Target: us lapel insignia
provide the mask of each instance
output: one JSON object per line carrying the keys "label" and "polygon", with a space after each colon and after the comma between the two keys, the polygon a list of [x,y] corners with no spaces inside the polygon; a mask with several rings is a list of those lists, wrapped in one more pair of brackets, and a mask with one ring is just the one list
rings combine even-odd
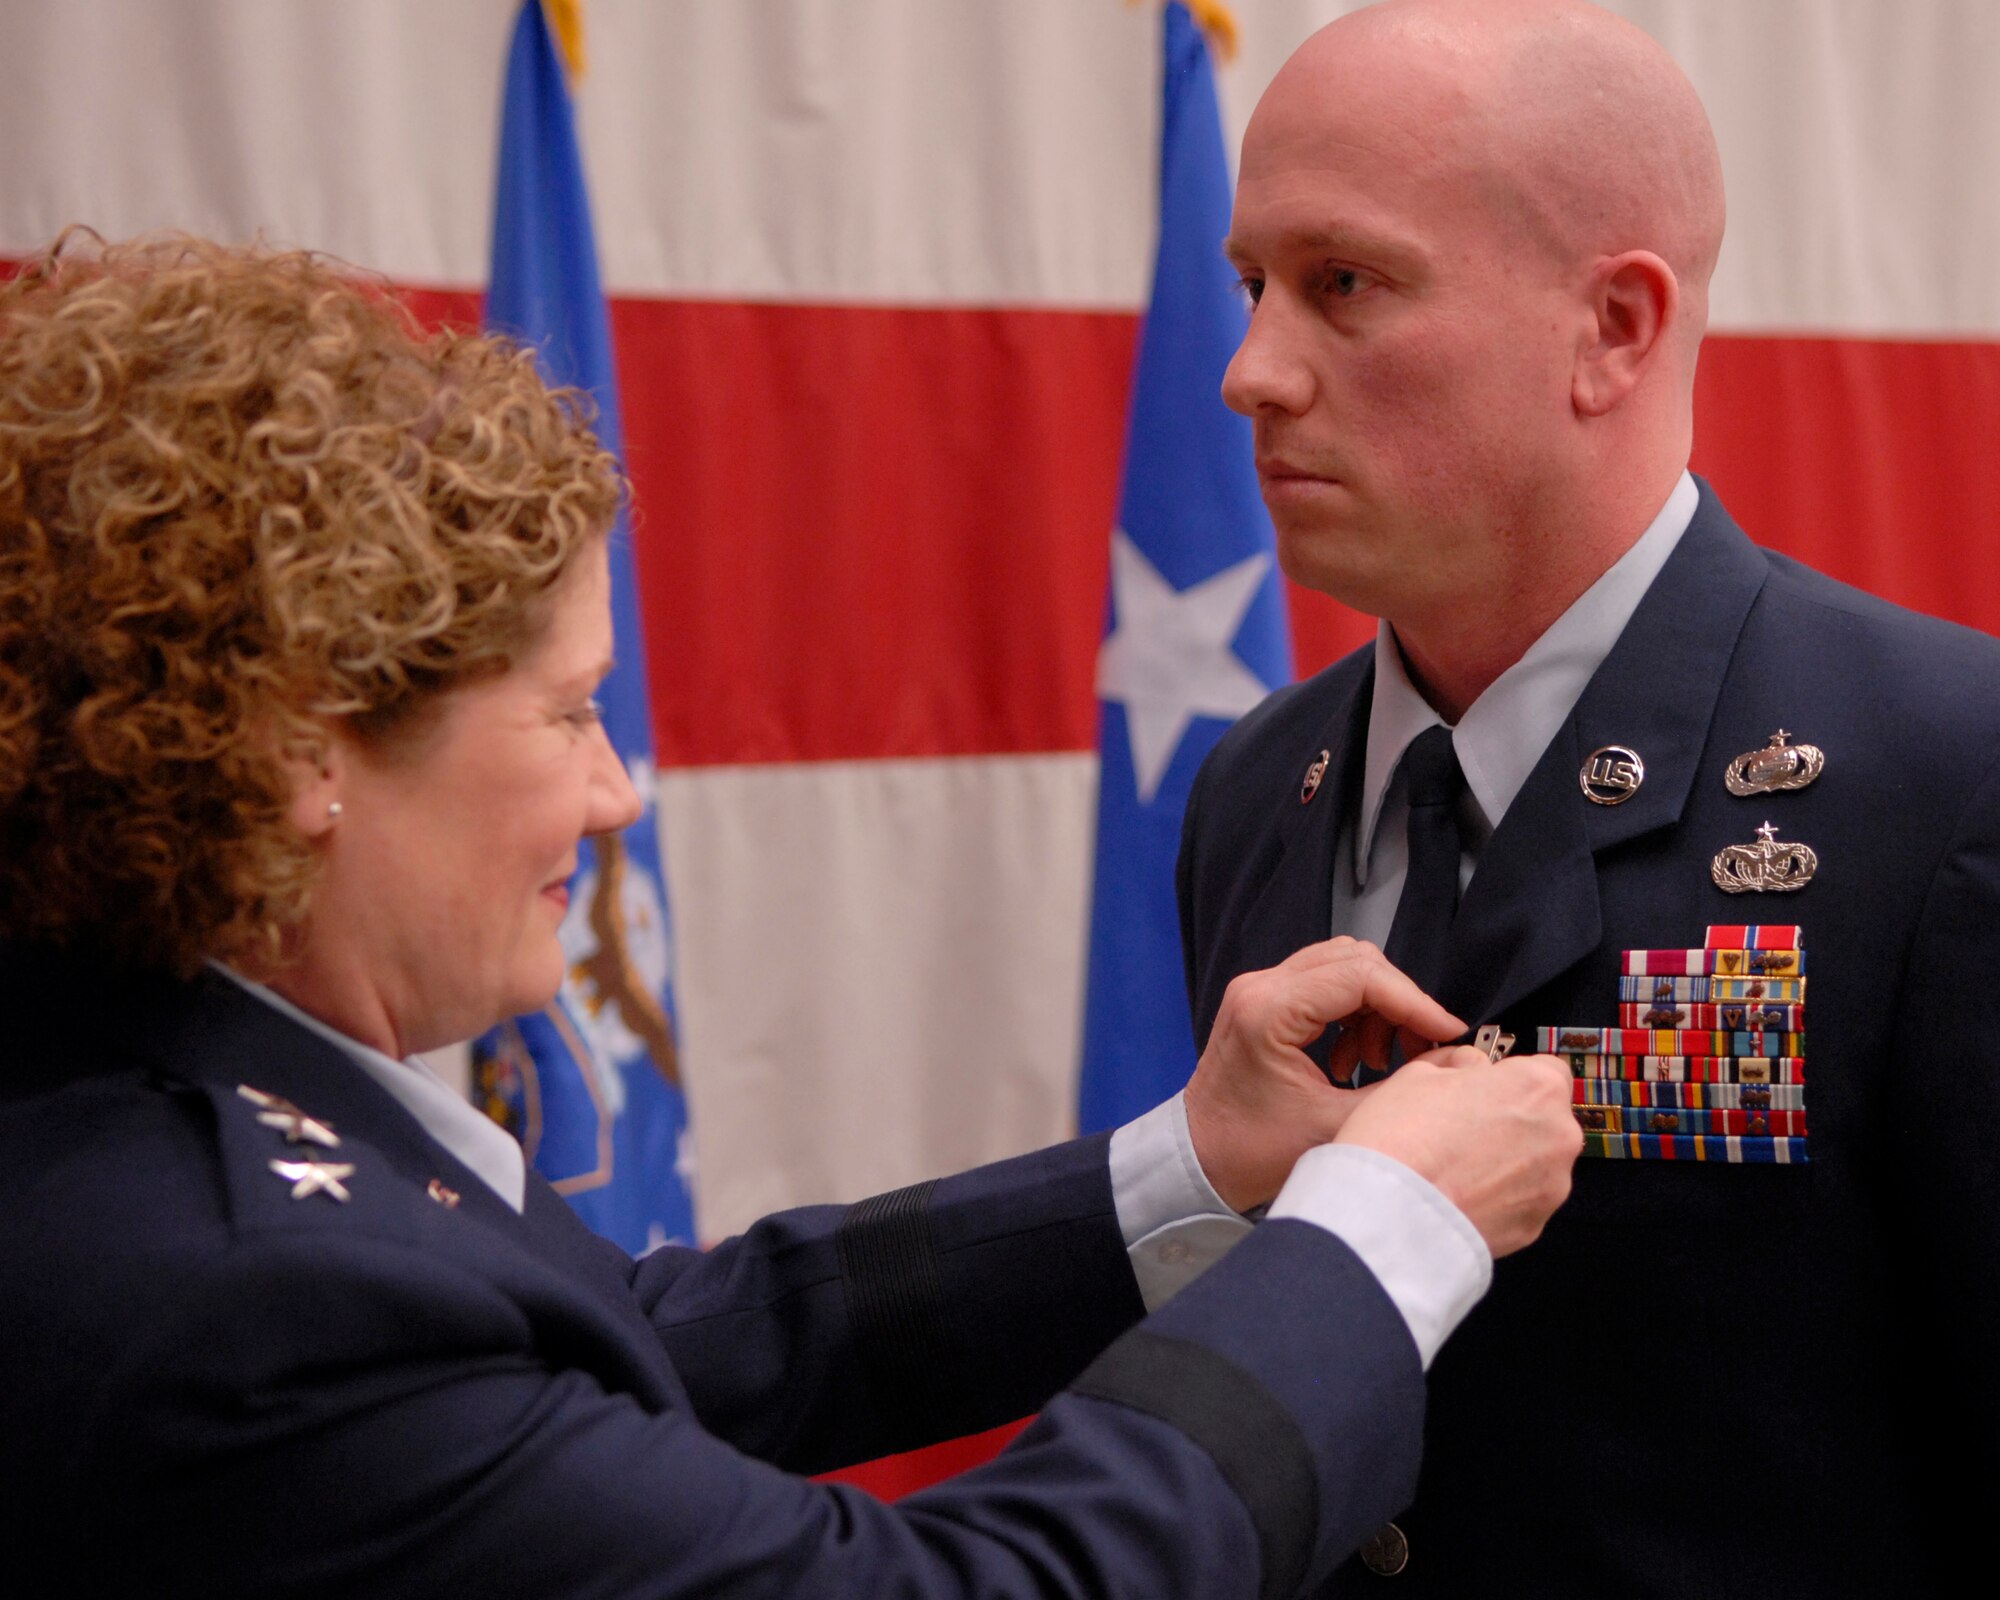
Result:
{"label": "us lapel insignia", "polygon": [[274,1159],[268,1164],[271,1171],[292,1184],[291,1199],[298,1200],[323,1192],[338,1202],[346,1203],[352,1196],[342,1181],[351,1177],[356,1169],[352,1164],[308,1161],[288,1162]]}
{"label": "us lapel insignia", "polygon": [[1740,755],[1729,763],[1725,771],[1725,784],[1731,794],[1741,797],[1757,794],[1801,789],[1815,781],[1823,769],[1825,756],[1818,747],[1808,744],[1788,744],[1789,732],[1781,727],[1771,737],[1767,747]]}
{"label": "us lapel insignia", "polygon": [[256,1120],[261,1125],[281,1132],[289,1144],[308,1142],[330,1149],[339,1148],[341,1141],[329,1124],[309,1116],[287,1099],[258,1090],[246,1084],[238,1084],[236,1093],[261,1108]]}
{"label": "us lapel insignia", "polygon": [[1815,876],[1820,860],[1810,845],[1776,841],[1775,826],[1767,822],[1757,830],[1757,844],[1727,846],[1712,859],[1711,874],[1715,885],[1728,893],[1796,891],[1806,886]]}
{"label": "us lapel insignia", "polygon": [[1301,788],[1300,801],[1302,805],[1311,801],[1318,790],[1330,765],[1331,756],[1330,751],[1322,749],[1305,774]]}
{"label": "us lapel insignia", "polygon": [[429,1182],[426,1193],[431,1200],[449,1209],[455,1209],[460,1203],[461,1197],[458,1192],[445,1185],[440,1179],[433,1177]]}
{"label": "us lapel insignia", "polygon": [[1644,763],[1637,753],[1628,747],[1606,746],[1591,752],[1579,773],[1579,782],[1585,796],[1597,805],[1610,806],[1621,804],[1638,792],[1645,775]]}

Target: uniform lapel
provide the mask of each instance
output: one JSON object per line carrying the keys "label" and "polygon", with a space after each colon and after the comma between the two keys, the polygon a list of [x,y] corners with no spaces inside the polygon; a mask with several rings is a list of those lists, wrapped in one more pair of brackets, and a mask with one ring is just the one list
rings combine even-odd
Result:
{"label": "uniform lapel", "polygon": [[[1591,953],[1602,935],[1596,856],[1677,822],[1701,766],[1717,699],[1745,619],[1768,573],[1767,563],[1703,483],[1700,503],[1687,531],[1481,853],[1453,930],[1453,948],[1440,1001],[1471,1023],[1493,1020]],[[1608,744],[1631,747],[1644,759],[1645,779],[1634,797],[1615,807],[1595,805],[1583,794],[1578,776],[1588,754]]]}
{"label": "uniform lapel", "polygon": [[[226,1107],[239,1082],[283,1098],[333,1127],[347,1146],[362,1146],[387,1162],[409,1195],[425,1195],[434,1178],[458,1198],[440,1203],[435,1215],[473,1224],[470,1235],[453,1227],[434,1233],[439,1246],[470,1251],[482,1269],[529,1303],[560,1307],[560,1316],[593,1328],[606,1349],[618,1351],[624,1381],[651,1404],[680,1394],[680,1386],[628,1289],[629,1257],[588,1231],[542,1179],[528,1172],[524,1212],[517,1214],[478,1176],[429,1135],[413,1115],[332,1045],[212,971],[144,1008],[149,1028],[141,1051],[174,1078],[207,1088]],[[258,1159],[244,1167],[263,1182],[261,1144]],[[431,1217],[430,1207],[418,1201],[416,1219]]]}
{"label": "uniform lapel", "polygon": [[172,1076],[233,1092],[237,1083],[286,1099],[347,1137],[364,1141],[421,1191],[434,1179],[459,1196],[463,1212],[519,1237],[519,1218],[480,1178],[431,1137],[410,1113],[335,1047],[212,970],[186,985],[163,991],[142,1013],[148,1026],[136,1049]]}
{"label": "uniform lapel", "polygon": [[1297,786],[1278,802],[1282,812],[1276,829],[1280,853],[1266,883],[1243,920],[1241,971],[1275,966],[1305,945],[1330,937],[1335,856],[1343,818],[1351,814],[1360,785],[1366,750],[1366,717],[1373,686],[1373,655],[1366,651],[1353,672],[1334,682],[1327,714],[1310,746],[1299,751],[1298,771],[1300,782],[1320,749],[1331,753],[1331,762],[1311,803],[1300,803]]}

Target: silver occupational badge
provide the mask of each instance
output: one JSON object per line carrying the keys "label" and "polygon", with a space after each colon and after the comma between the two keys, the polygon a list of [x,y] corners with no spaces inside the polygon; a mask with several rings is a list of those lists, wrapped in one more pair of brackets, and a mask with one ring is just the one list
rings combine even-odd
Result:
{"label": "silver occupational badge", "polygon": [[1788,745],[1789,732],[1781,727],[1771,738],[1767,747],[1741,755],[1730,762],[1725,772],[1725,783],[1730,793],[1739,797],[1762,793],[1801,789],[1816,780],[1824,767],[1824,754],[1818,747],[1808,744]]}
{"label": "silver occupational badge", "polygon": [[1596,804],[1610,806],[1621,804],[1636,794],[1643,781],[1645,773],[1644,763],[1636,752],[1626,747],[1606,746],[1592,752],[1579,772],[1579,782],[1585,796]]}
{"label": "silver occupational badge", "polygon": [[1803,888],[1815,877],[1819,862],[1816,852],[1808,845],[1776,841],[1775,826],[1767,822],[1757,830],[1757,844],[1727,846],[1713,858],[1711,872],[1714,883],[1727,893],[1762,892],[1789,892]]}
{"label": "silver occupational badge", "polygon": [[1300,804],[1306,804],[1312,800],[1322,782],[1330,764],[1330,751],[1323,749],[1308,769],[1303,780],[1300,796]]}

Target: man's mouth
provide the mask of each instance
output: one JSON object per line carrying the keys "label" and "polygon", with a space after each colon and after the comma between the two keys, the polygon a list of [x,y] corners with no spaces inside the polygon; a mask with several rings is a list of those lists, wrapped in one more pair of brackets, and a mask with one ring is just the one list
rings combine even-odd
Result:
{"label": "man's mouth", "polygon": [[1292,482],[1329,483],[1337,481],[1332,475],[1311,470],[1284,457],[1273,455],[1259,455],[1256,460],[1256,469],[1261,480],[1267,484]]}

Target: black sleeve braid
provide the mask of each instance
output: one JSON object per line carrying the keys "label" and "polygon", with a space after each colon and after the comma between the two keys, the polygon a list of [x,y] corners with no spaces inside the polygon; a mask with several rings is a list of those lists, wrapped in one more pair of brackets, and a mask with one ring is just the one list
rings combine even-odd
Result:
{"label": "black sleeve braid", "polygon": [[841,1280],[861,1359],[880,1385],[884,1396],[899,1409],[919,1413],[937,1390],[941,1362],[951,1349],[942,1278],[928,1213],[935,1179],[856,1202],[835,1230],[835,1246]]}
{"label": "black sleeve braid", "polygon": [[1209,1455],[1247,1510],[1258,1539],[1261,1557],[1260,1600],[1276,1600],[1296,1593],[1304,1580],[1319,1528],[1317,1475],[1311,1453],[1294,1418],[1253,1375],[1204,1345],[1155,1334],[1141,1328],[1116,1340],[1071,1386],[1074,1393],[1127,1406],[1175,1427]]}

